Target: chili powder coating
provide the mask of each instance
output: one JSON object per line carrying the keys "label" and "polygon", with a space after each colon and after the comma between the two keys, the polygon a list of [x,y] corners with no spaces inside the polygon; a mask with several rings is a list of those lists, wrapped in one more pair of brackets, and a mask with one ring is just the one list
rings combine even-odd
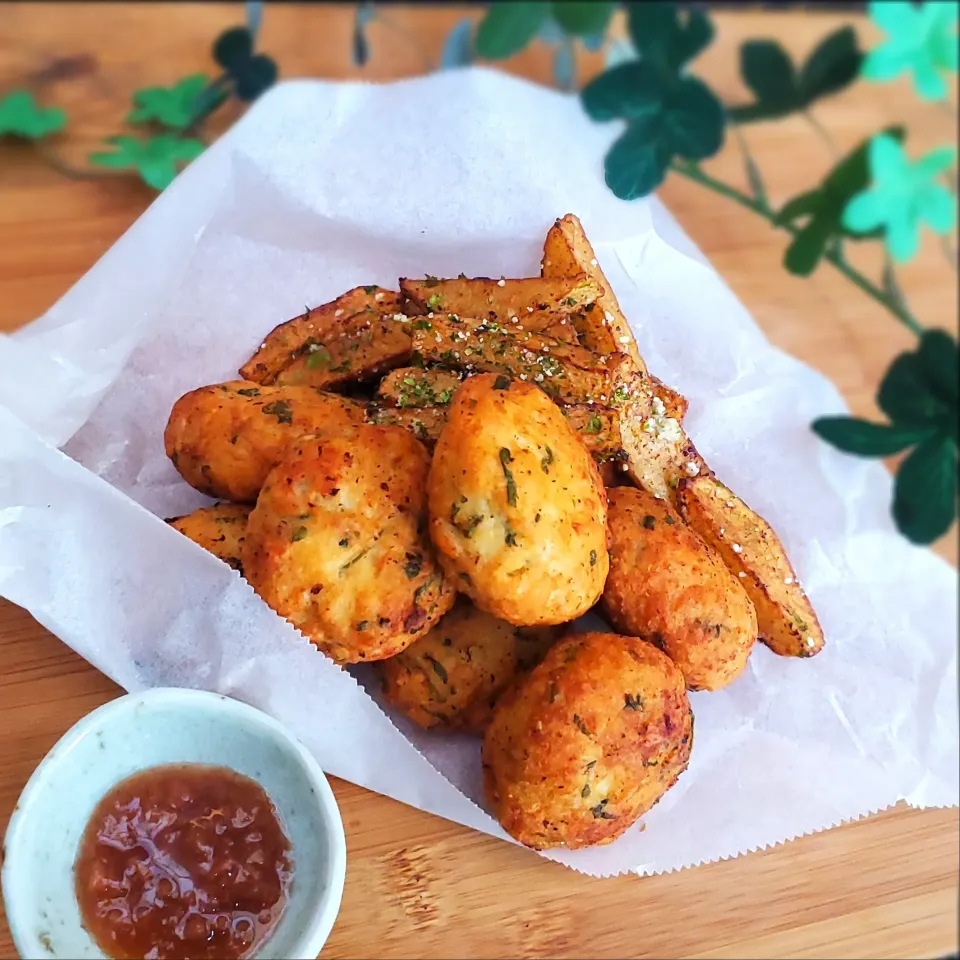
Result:
{"label": "chili powder coating", "polygon": [[284,911],[292,875],[290,844],[270,798],[257,782],[224,768],[192,764],[155,766],[121,782],[101,800],[85,828],[75,864],[76,893],[84,925],[107,955],[118,960],[164,960],[247,957],[269,937]]}

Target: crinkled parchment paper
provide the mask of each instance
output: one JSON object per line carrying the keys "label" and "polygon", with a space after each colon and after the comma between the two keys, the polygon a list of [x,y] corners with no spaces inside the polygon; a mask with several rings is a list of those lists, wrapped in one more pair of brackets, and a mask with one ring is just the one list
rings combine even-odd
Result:
{"label": "crinkled parchment paper", "polygon": [[581,217],[653,372],[689,396],[688,431],[717,473],[779,530],[823,623],[828,647],[812,661],[778,658],[759,645],[745,674],[725,692],[692,694],[697,737],[689,770],[638,827],[607,848],[549,855],[589,874],[665,871],[757,849],[907,800],[917,806],[958,804],[957,593],[954,570],[929,552],[911,547],[894,530],[888,515],[892,482],[881,466],[829,450],[808,429],[814,416],[845,410],[837,390],[820,375],[771,346],[738,301],[657,202],[620,203],[602,183],[602,156],[616,130],[588,122],[576,100],[493,72],[473,68],[385,86],[291,82],[274,89],[170,187],[89,273],[41,319],[0,342],[0,590],[129,691],[168,683],[216,690],[256,704],[295,729],[328,772],[501,838],[505,836],[483,807],[477,740],[416,732],[400,718],[390,719],[368,695],[369,677],[335,667],[267,608],[235,573],[161,522],[207,501],[181,481],[163,454],[162,433],[171,404],[189,388],[230,378],[272,326],[361,282],[394,286],[399,275],[536,275],[544,233],[555,218],[570,210]]}

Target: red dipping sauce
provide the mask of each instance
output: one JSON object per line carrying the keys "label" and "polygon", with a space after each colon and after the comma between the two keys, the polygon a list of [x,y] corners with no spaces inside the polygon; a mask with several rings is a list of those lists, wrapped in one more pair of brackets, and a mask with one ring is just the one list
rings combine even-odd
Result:
{"label": "red dipping sauce", "polygon": [[284,911],[292,875],[290,844],[271,800],[259,784],[228,769],[194,764],[154,766],[123,781],[101,800],[84,830],[75,864],[76,892],[84,925],[107,955],[118,960],[232,960],[247,957],[269,937]]}

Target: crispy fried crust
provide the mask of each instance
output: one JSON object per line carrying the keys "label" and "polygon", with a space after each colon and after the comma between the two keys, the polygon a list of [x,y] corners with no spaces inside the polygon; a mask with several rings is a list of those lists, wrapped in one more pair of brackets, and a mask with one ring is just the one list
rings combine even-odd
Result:
{"label": "crispy fried crust", "polygon": [[367,408],[367,419],[369,423],[381,426],[395,426],[406,430],[423,443],[428,450],[432,450],[446,423],[448,407],[399,408],[373,401]]}
{"label": "crispy fried crust", "polygon": [[398,428],[360,425],[297,442],[270,472],[250,517],[242,555],[245,575],[260,597],[338,663],[382,659],[397,654],[426,633],[453,604],[454,590],[442,574],[426,534],[425,497],[428,454],[410,434]]}
{"label": "crispy fried crust", "polygon": [[420,313],[449,313],[504,323],[511,318],[519,318],[528,330],[553,321],[557,315],[566,315],[596,301],[605,289],[582,270],[575,270],[570,274],[549,279],[537,278],[506,279],[476,278],[441,279],[427,278],[422,280],[405,278],[400,280],[400,290]]}
{"label": "crispy fried crust", "polygon": [[516,335],[504,334],[499,328],[493,329],[486,322],[460,316],[433,314],[431,329],[414,329],[413,334],[413,349],[424,361],[470,372],[489,372],[500,373],[539,385],[550,396],[563,403],[607,402],[612,390],[613,379],[609,367],[584,349],[545,335],[524,331]]}
{"label": "crispy fried crust", "polygon": [[718,554],[726,565],[740,580],[757,611],[760,639],[774,652],[783,656],[812,657],[821,651],[825,642],[821,626],[779,539],[769,524],[715,478],[702,477],[681,481],[677,492],[680,511],[689,524]]}
{"label": "crispy fried crust", "polygon": [[582,272],[592,279],[603,292],[596,298],[596,309],[578,313],[576,318],[582,343],[594,353],[601,355],[624,353],[629,354],[640,373],[647,371],[632,332],[579,220],[574,214],[568,214],[556,221],[547,233],[542,264],[542,277],[551,279]]}
{"label": "crispy fried crust", "polygon": [[281,372],[313,344],[325,345],[339,338],[347,318],[365,312],[374,312],[385,316],[397,313],[401,307],[398,293],[372,285],[355,287],[329,303],[316,307],[276,327],[269,333],[253,356],[238,371],[243,379],[264,384],[272,384]]}
{"label": "crispy fried crust", "polygon": [[538,849],[564,846],[571,849],[612,842],[658,801],[686,768],[692,747],[693,719],[681,673],[663,653],[639,639],[611,634],[594,633],[568,636],[551,647],[543,661],[499,699],[484,738],[482,757],[487,799],[503,828],[522,844]]}
{"label": "crispy fried crust", "polygon": [[185,481],[202,493],[238,502],[254,502],[268,472],[289,445],[301,437],[319,430],[363,421],[366,412],[361,405],[336,395],[321,393],[311,388],[263,386],[244,381],[232,381],[199,388],[184,395],[174,405],[164,435],[165,451]]}
{"label": "crispy fried crust", "polygon": [[200,508],[187,515],[168,519],[166,522],[207,551],[222,560],[242,574],[241,548],[244,541],[249,514],[252,508],[247,505],[223,502],[207,507]]}
{"label": "crispy fried crust", "polygon": [[457,392],[435,450],[429,476],[430,531],[443,565],[460,589],[491,614],[518,625],[548,625],[568,622],[588,610],[598,600],[607,573],[606,500],[595,463],[560,411],[541,390],[529,384],[481,374],[466,381]]}
{"label": "crispy fried crust", "polygon": [[643,490],[623,487],[609,491],[610,568],[601,603],[610,623],[620,632],[650,641],[664,651],[682,671],[689,690],[717,690],[731,683],[745,668],[757,636],[757,613],[740,583],[717,556],[682,520],[667,502]]}
{"label": "crispy fried crust", "polygon": [[429,633],[398,655],[379,664],[384,694],[388,701],[424,728],[435,727],[481,733],[489,722],[493,707],[504,690],[521,674],[536,664],[556,638],[556,628],[519,628],[483,612],[463,598]]}

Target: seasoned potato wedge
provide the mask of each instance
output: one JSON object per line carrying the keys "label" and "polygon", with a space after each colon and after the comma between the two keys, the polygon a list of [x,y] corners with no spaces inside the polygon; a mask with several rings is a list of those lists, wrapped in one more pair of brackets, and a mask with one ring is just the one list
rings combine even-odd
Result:
{"label": "seasoned potato wedge", "polygon": [[545,238],[542,271],[543,278],[557,278],[583,272],[603,291],[597,298],[595,309],[578,313],[575,319],[581,326],[579,330],[583,344],[592,351],[601,355],[624,353],[629,355],[640,372],[646,372],[646,368],[631,330],[608,281],[599,265],[595,252],[585,234],[581,223],[575,215],[569,213],[555,222]]}
{"label": "seasoned potato wedge", "polygon": [[224,502],[200,508],[186,515],[167,519],[168,524],[242,574],[241,548],[244,541],[251,506],[247,505]]}
{"label": "seasoned potato wedge", "polygon": [[501,373],[540,385],[554,400],[569,403],[592,401],[606,402],[612,391],[613,378],[609,368],[586,350],[545,335],[523,332],[514,336],[490,329],[484,322],[457,316],[434,314],[429,330],[413,329],[413,348],[425,361],[456,369],[471,371]]}
{"label": "seasoned potato wedge", "polygon": [[519,628],[480,610],[462,597],[456,606],[427,634],[398,655],[378,664],[385,698],[423,728],[437,727],[480,733],[485,729],[499,696],[521,674],[539,662],[557,636],[557,628]]}
{"label": "seasoned potato wedge", "polygon": [[713,477],[682,480],[676,492],[680,511],[689,524],[720,556],[729,569],[737,575],[756,609],[760,639],[774,652],[783,656],[812,657],[824,647],[824,636],[815,612],[801,587],[780,540],[769,525],[726,487]]}
{"label": "seasoned potato wedge", "polygon": [[281,372],[314,344],[325,345],[338,338],[343,329],[345,319],[359,313],[370,312],[387,316],[400,311],[400,298],[397,293],[372,285],[355,287],[329,303],[316,307],[274,328],[267,336],[256,352],[239,370],[242,379],[264,384],[273,383]]}
{"label": "seasoned potato wedge", "polygon": [[400,408],[383,404],[376,401],[367,406],[367,422],[375,425],[400,427],[407,430],[430,449],[434,446],[446,422],[448,406],[413,408]]}
{"label": "seasoned potato wedge", "polygon": [[324,343],[310,340],[298,354],[277,376],[274,381],[279,386],[310,386],[320,389],[336,389],[355,382],[364,382],[390,369],[409,362],[411,354],[411,339],[405,315],[398,314],[399,320],[391,316],[384,317],[372,311],[365,311],[346,318],[339,333]]}
{"label": "seasoned potato wedge", "polygon": [[596,301],[605,288],[579,268],[569,275],[544,278],[501,279],[479,278],[438,279],[431,277],[422,280],[405,278],[400,280],[400,290],[421,313],[444,313],[502,322],[514,317],[537,315],[532,324],[543,323],[542,316],[570,313]]}
{"label": "seasoned potato wedge", "polygon": [[598,404],[573,404],[561,408],[569,423],[577,432],[598,465],[608,463],[620,463],[624,461],[625,455],[622,445],[620,432],[619,413],[616,409]]}
{"label": "seasoned potato wedge", "polygon": [[688,402],[685,397],[648,372],[647,379],[653,396],[658,397],[664,407],[664,416],[676,420],[678,424],[682,424],[688,408]]}
{"label": "seasoned potato wedge", "polygon": [[325,429],[364,422],[364,406],[337,395],[303,387],[263,386],[241,380],[200,387],[184,395],[174,404],[164,435],[165,451],[184,480],[202,493],[237,502],[254,502],[269,471],[280,458],[288,446],[304,436]]}
{"label": "seasoned potato wedge", "polygon": [[392,371],[383,378],[377,392],[378,398],[386,404],[399,408],[424,408],[448,405],[462,380],[462,373],[435,367],[428,369],[413,367],[403,367]]}

